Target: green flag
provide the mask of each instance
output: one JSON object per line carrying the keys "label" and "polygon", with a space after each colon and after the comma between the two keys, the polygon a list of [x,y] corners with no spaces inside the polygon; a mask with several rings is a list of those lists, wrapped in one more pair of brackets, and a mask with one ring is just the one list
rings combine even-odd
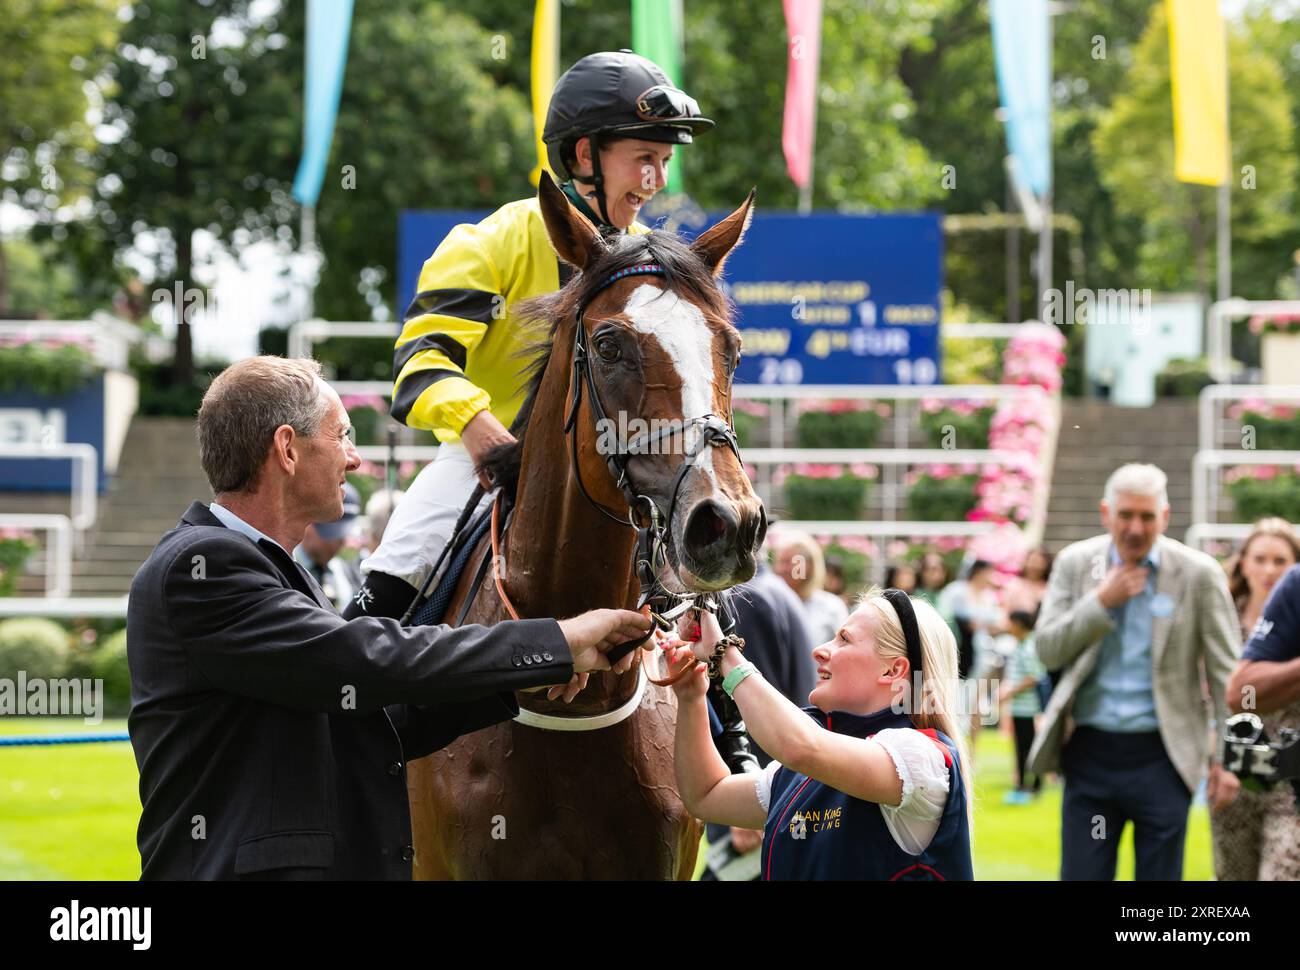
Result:
{"label": "green flag", "polygon": [[[632,0],[632,47],[635,52],[653,61],[661,67],[673,84],[681,86],[681,65],[683,57],[683,29],[682,0]],[[685,192],[678,147],[668,168],[666,194]]]}

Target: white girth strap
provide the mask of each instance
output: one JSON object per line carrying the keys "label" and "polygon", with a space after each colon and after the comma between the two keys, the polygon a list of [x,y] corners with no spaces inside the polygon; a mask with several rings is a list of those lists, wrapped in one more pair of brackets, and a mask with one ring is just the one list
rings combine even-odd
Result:
{"label": "white girth strap", "polygon": [[602,729],[619,723],[626,719],[639,707],[648,683],[644,660],[638,666],[638,678],[637,687],[632,696],[620,707],[597,715],[566,717],[537,713],[521,708],[514,721],[532,727],[544,730],[561,731],[590,731]]}

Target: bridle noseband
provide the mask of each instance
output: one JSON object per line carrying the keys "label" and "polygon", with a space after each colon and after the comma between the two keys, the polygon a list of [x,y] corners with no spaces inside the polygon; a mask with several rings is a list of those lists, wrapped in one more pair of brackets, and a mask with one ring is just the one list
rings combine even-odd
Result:
{"label": "bridle noseband", "polygon": [[[637,530],[635,567],[641,590],[636,610],[649,605],[651,614],[663,629],[669,629],[672,621],[693,606],[716,611],[717,603],[712,594],[680,594],[665,589],[658,578],[660,570],[667,562],[667,536],[685,474],[708,448],[725,445],[739,458],[737,436],[730,422],[712,413],[671,423],[656,432],[646,432],[625,443],[621,442],[605,459],[611,475],[628,504],[628,517],[619,516],[591,497],[583,482],[577,447],[576,420],[585,386],[597,430],[610,422],[598,395],[586,340],[584,317],[587,308],[597,295],[622,278],[641,275],[668,276],[659,263],[643,263],[624,268],[608,276],[586,296],[577,309],[572,362],[572,402],[563,429],[570,442],[571,469],[583,498],[609,519]],[[689,448],[673,482],[667,514],[663,515],[654,499],[636,489],[628,474],[628,459],[653,453],[653,445],[679,432],[684,436],[693,426],[700,429],[699,439]],[[611,663],[619,658],[610,653]]]}

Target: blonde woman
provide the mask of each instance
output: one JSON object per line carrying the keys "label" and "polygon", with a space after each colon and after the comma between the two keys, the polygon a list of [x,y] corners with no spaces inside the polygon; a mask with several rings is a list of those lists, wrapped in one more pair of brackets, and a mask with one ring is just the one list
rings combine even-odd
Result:
{"label": "blonde woman", "polygon": [[675,752],[677,788],[688,809],[705,820],[764,832],[760,862],[762,879],[971,880],[971,792],[957,719],[957,649],[951,630],[933,607],[898,590],[871,589],[831,639],[814,650],[819,679],[808,699],[811,707],[800,710],[766,682],[730,639],[725,643],[713,616],[702,616],[696,644],[668,643],[674,665],[713,655],[722,646],[718,667],[725,691],[734,699],[753,737],[775,759],[762,774],[730,775],[711,741],[707,705],[708,667],[702,663],[675,685],[679,703]]}
{"label": "blonde woman", "polygon": [[[1216,875],[1220,881],[1300,880],[1300,820],[1291,786],[1283,784],[1266,793],[1239,789],[1234,800],[1210,814]],[[1300,542],[1288,521],[1280,518],[1268,518],[1258,521],[1230,567],[1229,589],[1240,618],[1243,642],[1248,640],[1274,587],[1286,571],[1300,561]],[[1283,727],[1300,728],[1300,701],[1263,716],[1266,732],[1275,739]]]}

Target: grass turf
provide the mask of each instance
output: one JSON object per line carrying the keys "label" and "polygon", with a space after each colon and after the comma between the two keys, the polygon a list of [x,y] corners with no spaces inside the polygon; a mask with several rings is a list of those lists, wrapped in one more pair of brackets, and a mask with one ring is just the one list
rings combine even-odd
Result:
{"label": "grass turf", "polygon": [[[136,765],[129,743],[0,748],[0,880],[69,879],[135,880],[139,875],[139,858],[134,841],[139,812]],[[1009,736],[985,730],[978,738],[974,859],[977,880],[1056,880],[1059,862],[1060,787],[1050,785],[1032,805],[1006,806],[1001,801],[1013,782],[1013,749]],[[1194,881],[1213,878],[1208,813],[1202,803],[1191,809],[1183,878]],[[76,719],[34,718],[0,718],[0,735],[51,733],[115,733],[125,730],[125,720],[107,721],[90,729]],[[1133,879],[1132,826],[1127,826],[1120,847],[1119,878]]]}

